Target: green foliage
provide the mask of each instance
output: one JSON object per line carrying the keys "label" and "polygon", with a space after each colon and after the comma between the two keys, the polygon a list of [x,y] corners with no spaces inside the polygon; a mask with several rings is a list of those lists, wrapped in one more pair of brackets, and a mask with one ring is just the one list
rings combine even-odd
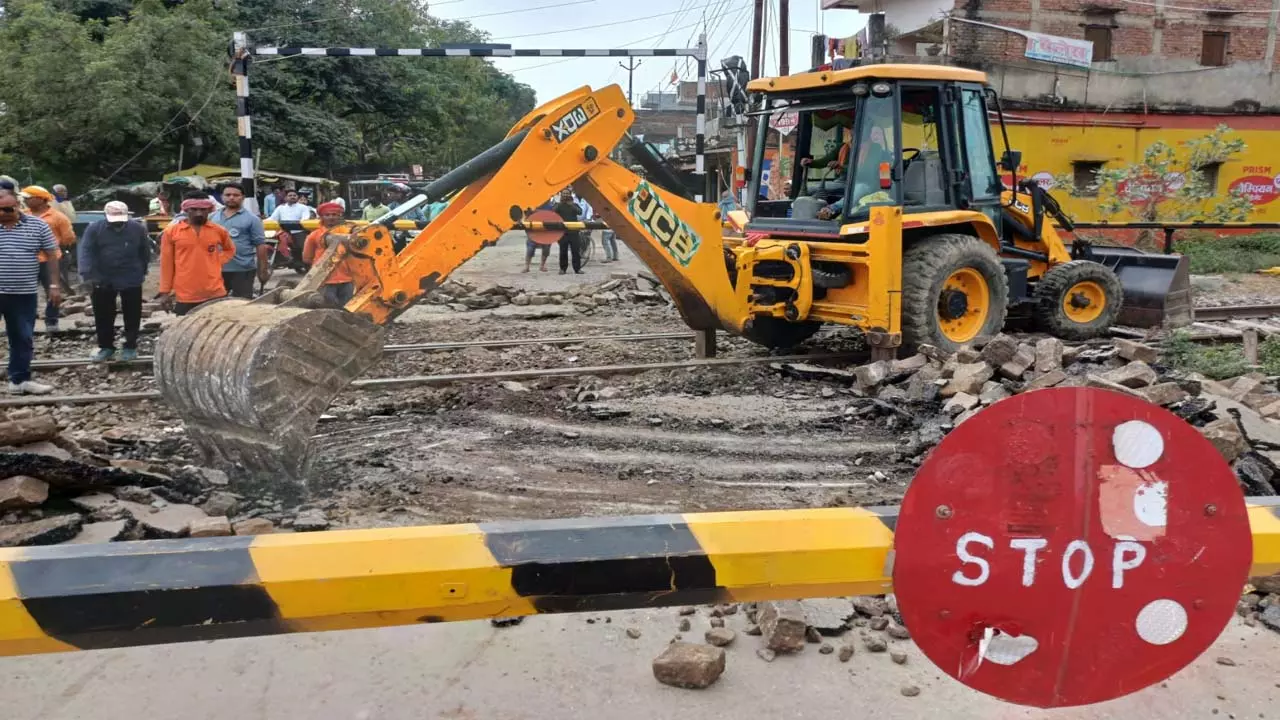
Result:
{"label": "green foliage", "polygon": [[[1239,376],[1251,371],[1243,354],[1242,346],[1238,344],[1204,345],[1193,342],[1186,331],[1178,331],[1165,343],[1162,359],[1169,366],[1191,372],[1197,372],[1211,379],[1221,380]],[[1259,345],[1259,363],[1261,371],[1269,375],[1280,374],[1280,338],[1274,337],[1265,338]]]}
{"label": "green foliage", "polygon": [[1262,233],[1219,236],[1203,231],[1182,231],[1177,234],[1175,241],[1175,250],[1189,257],[1192,272],[1197,274],[1218,273],[1246,273],[1280,265],[1280,233]]}
{"label": "green foliage", "polygon": [[[1141,161],[1120,167],[1103,169],[1097,172],[1095,182],[1086,188],[1088,197],[1095,197],[1099,219],[1106,220],[1127,211],[1138,221],[1205,222],[1238,222],[1247,220],[1254,207],[1243,190],[1235,190],[1223,195],[1209,183],[1204,168],[1230,160],[1247,149],[1246,144],[1226,124],[1221,124],[1206,136],[1187,141],[1176,147],[1162,141],[1154,142],[1146,148]],[[1071,196],[1080,197],[1087,194],[1076,188],[1072,175],[1066,174],[1054,178],[1057,187],[1069,188]]]}
{"label": "green foliage", "polygon": [[[37,181],[85,185],[112,177],[112,182],[151,180],[176,168],[180,149],[185,167],[201,162],[236,166],[238,154],[228,50],[233,29],[247,28],[254,45],[431,47],[447,43],[486,41],[486,37],[468,24],[431,18],[420,0],[142,0],[9,0],[0,19],[0,60],[12,70],[0,90],[0,169],[24,179],[28,171]],[[500,140],[513,122],[535,106],[533,91],[479,58],[333,58],[255,58],[250,71],[254,142],[265,168],[320,175],[391,170],[421,163],[429,173],[445,171]]]}

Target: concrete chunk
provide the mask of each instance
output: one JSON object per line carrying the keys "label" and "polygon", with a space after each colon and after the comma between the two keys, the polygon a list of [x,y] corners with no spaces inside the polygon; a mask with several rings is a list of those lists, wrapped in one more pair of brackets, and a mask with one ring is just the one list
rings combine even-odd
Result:
{"label": "concrete chunk", "polygon": [[989,405],[1011,396],[1012,393],[1000,383],[992,382],[988,382],[983,388],[978,401],[983,405]]}
{"label": "concrete chunk", "polygon": [[758,612],[757,622],[762,631],[767,647],[773,651],[787,653],[800,651],[805,646],[807,624],[802,606],[798,601],[777,601],[760,604]]}
{"label": "concrete chunk", "polygon": [[890,362],[883,360],[857,367],[854,371],[856,379],[856,388],[864,392],[868,392],[875,389],[889,376],[891,368]]}
{"label": "concrete chunk", "polygon": [[196,538],[205,537],[216,537],[231,536],[233,532],[229,518],[220,516],[197,519],[191,522],[189,528],[190,537]]}
{"label": "concrete chunk", "polygon": [[1067,374],[1061,369],[1051,370],[1029,382],[1023,387],[1023,392],[1027,392],[1056,386],[1067,379]]}
{"label": "concrete chunk", "polygon": [[1014,357],[1018,350],[1018,342],[1011,336],[1001,333],[990,340],[982,349],[981,354],[982,359],[993,366],[1000,366],[1011,361]]}
{"label": "concrete chunk", "polygon": [[83,522],[80,515],[72,513],[20,524],[0,526],[0,547],[13,547],[56,544],[73,538],[78,534]]}
{"label": "concrete chunk", "polygon": [[0,480],[0,511],[4,511],[37,507],[44,503],[48,496],[49,488],[48,484],[39,479],[27,476],[19,475]]}
{"label": "concrete chunk", "polygon": [[721,647],[682,642],[676,642],[670,644],[652,663],[652,670],[655,678],[663,684],[686,689],[700,689],[708,687],[719,679],[725,668],[725,652]]}
{"label": "concrete chunk", "polygon": [[1134,389],[1147,387],[1155,383],[1157,379],[1155,371],[1143,361],[1133,361],[1124,366],[1105,372],[1100,376],[1106,381]]}
{"label": "concrete chunk", "polygon": [[994,374],[993,368],[984,362],[957,365],[951,380],[941,389],[941,396],[945,398],[961,393],[976,395],[980,393],[983,386]]}
{"label": "concrete chunk", "polygon": [[1131,361],[1141,361],[1148,364],[1157,362],[1159,358],[1159,352],[1156,348],[1128,339],[1115,339],[1114,344],[1117,349],[1119,354],[1123,359]]}
{"label": "concrete chunk", "polygon": [[907,358],[892,361],[891,366],[891,373],[894,375],[902,375],[916,371],[928,364],[929,358],[923,354],[919,353]]}
{"label": "concrete chunk", "polygon": [[943,409],[943,413],[953,416],[972,409],[979,404],[979,397],[965,393],[958,393],[944,404]]}
{"label": "concrete chunk", "polygon": [[1189,395],[1178,383],[1168,382],[1154,385],[1139,390],[1139,394],[1150,403],[1163,406],[1169,406],[1187,399]]}
{"label": "concrete chunk", "polygon": [[84,524],[77,535],[70,539],[66,544],[90,544],[111,542],[119,539],[124,536],[129,528],[131,521],[126,519],[119,520]]}
{"label": "concrete chunk", "polygon": [[1241,430],[1233,418],[1225,417],[1209,423],[1200,429],[1201,434],[1213,444],[1228,462],[1232,462],[1243,453],[1248,450],[1248,445]]}
{"label": "concrete chunk", "polygon": [[1037,372],[1044,373],[1061,368],[1064,346],[1061,340],[1054,338],[1044,338],[1036,342],[1035,351],[1035,368]]}
{"label": "concrete chunk", "polygon": [[1019,380],[1032,366],[1036,362],[1036,357],[1034,352],[1030,346],[1024,345],[1019,347],[1012,358],[1008,361],[1000,366],[1000,374],[1004,377],[1015,380]]}
{"label": "concrete chunk", "polygon": [[271,521],[264,518],[251,518],[235,523],[233,527],[235,535],[247,535],[270,534],[275,532],[275,527]]}
{"label": "concrete chunk", "polygon": [[1088,374],[1085,379],[1085,386],[1116,391],[1136,397],[1141,397],[1135,390],[1111,381],[1102,376],[1094,374]]}

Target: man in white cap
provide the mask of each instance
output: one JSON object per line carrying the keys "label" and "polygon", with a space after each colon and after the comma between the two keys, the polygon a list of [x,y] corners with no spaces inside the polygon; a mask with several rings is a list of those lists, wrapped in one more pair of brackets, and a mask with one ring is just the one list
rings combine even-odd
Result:
{"label": "man in white cap", "polygon": [[124,342],[121,359],[127,361],[137,359],[137,342],[142,316],[142,289],[150,259],[150,246],[146,226],[140,221],[131,219],[127,204],[113,200],[104,206],[105,218],[91,223],[85,231],[78,248],[79,271],[89,288],[96,329],[98,349],[90,358],[95,362],[105,362],[115,357],[115,324],[118,296],[124,324]]}

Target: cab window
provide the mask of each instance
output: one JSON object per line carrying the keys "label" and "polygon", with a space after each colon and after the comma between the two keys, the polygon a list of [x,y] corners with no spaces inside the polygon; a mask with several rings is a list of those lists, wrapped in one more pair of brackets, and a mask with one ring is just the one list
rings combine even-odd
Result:
{"label": "cab window", "polygon": [[[857,124],[854,156],[849,159],[853,168],[851,185],[845,201],[844,216],[851,217],[868,214],[870,206],[893,204],[896,192],[891,174],[893,168],[895,151],[894,114],[896,100],[892,94],[882,97],[871,95],[865,98],[859,109],[860,116]],[[882,187],[882,174],[888,177],[888,187]]]}
{"label": "cab window", "polygon": [[942,130],[943,106],[940,90],[936,87],[903,87],[901,91],[903,204],[907,207],[915,206],[934,207],[947,205],[947,194],[944,169],[946,165],[942,141],[944,134]]}
{"label": "cab window", "polygon": [[961,136],[967,167],[971,197],[975,202],[989,201],[998,197],[1001,189],[1000,179],[996,172],[990,134],[990,127],[981,90],[965,88],[961,94]]}

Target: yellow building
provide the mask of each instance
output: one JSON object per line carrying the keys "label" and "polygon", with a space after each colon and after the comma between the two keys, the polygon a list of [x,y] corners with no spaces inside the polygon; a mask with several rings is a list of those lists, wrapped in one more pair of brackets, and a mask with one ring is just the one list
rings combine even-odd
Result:
{"label": "yellow building", "polygon": [[[1160,115],[1016,111],[1005,114],[1011,146],[1024,154],[1019,177],[1033,177],[1051,192],[1073,218],[1082,222],[1139,220],[1133,211],[1106,218],[1100,217],[1097,201],[1086,197],[1072,197],[1069,189],[1056,187],[1055,178],[1073,178],[1078,188],[1087,187],[1098,169],[1116,169],[1140,162],[1147,147],[1160,140],[1174,147],[1209,134],[1220,124],[1225,124],[1247,145],[1246,149],[1219,165],[1201,168],[1201,172],[1222,197],[1238,188],[1247,193],[1254,206],[1248,222],[1280,222],[1280,119],[1274,116]],[[1177,172],[1134,189],[1122,188],[1135,204],[1154,194],[1176,190],[1183,179]],[[998,126],[991,127],[999,151],[1003,149]]]}

